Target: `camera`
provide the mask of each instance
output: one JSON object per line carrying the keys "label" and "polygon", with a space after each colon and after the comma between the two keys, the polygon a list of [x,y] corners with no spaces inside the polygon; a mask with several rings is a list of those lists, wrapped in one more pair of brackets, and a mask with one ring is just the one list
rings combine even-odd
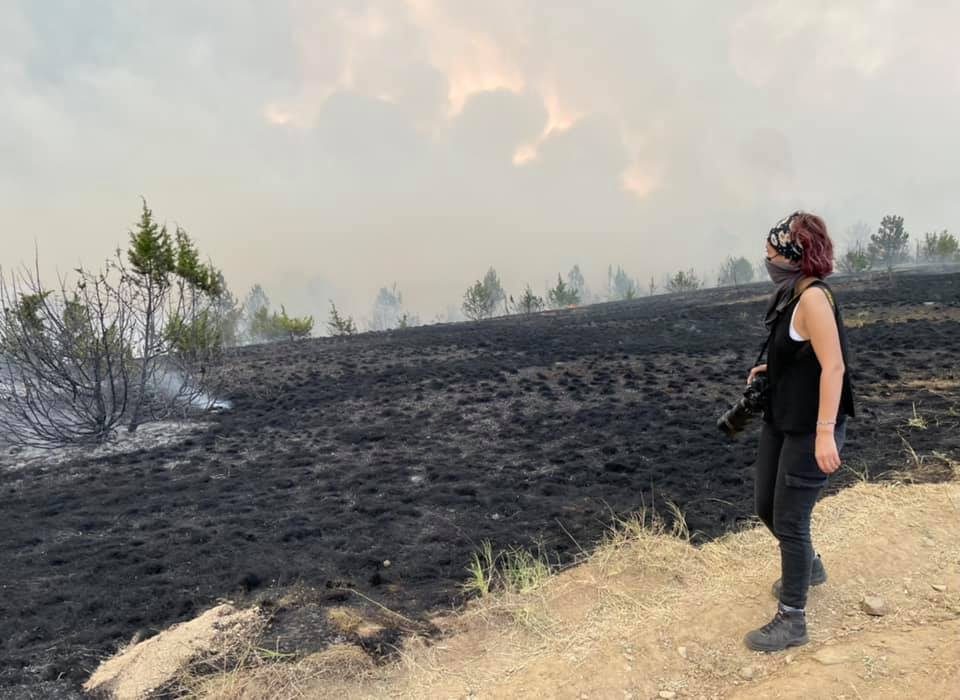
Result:
{"label": "camera", "polygon": [[717,422],[717,427],[729,437],[733,437],[744,430],[752,417],[761,413],[765,407],[768,388],[768,380],[765,374],[758,373],[744,391],[743,395],[737,402],[721,415]]}

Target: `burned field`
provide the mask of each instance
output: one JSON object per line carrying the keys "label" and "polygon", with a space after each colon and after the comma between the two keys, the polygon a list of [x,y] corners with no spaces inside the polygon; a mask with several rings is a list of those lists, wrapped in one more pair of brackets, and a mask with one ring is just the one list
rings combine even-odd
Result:
{"label": "burned field", "polygon": [[[148,634],[198,613],[220,599],[269,599],[298,584],[314,591],[314,607],[356,603],[352,588],[415,621],[462,601],[459,587],[472,552],[486,539],[497,549],[515,546],[543,550],[562,563],[598,541],[616,516],[673,501],[683,512],[696,542],[751,522],[755,427],[733,442],[715,429],[716,417],[738,396],[764,333],[759,322],[768,285],[738,290],[711,290],[680,298],[667,296],[477,323],[430,326],[386,333],[238,349],[223,372],[223,396],[234,404],[230,411],[206,417],[174,438],[129,451],[24,461],[14,450],[0,454],[2,596],[0,600],[0,691],[47,682],[76,687],[102,658],[137,634]],[[849,428],[844,457],[850,468],[832,478],[830,489],[841,489],[865,469],[873,479],[895,471],[908,478],[939,479],[942,456],[960,456],[960,275],[902,276],[892,288],[884,280],[835,282],[848,327],[859,415]],[[295,621],[277,631],[280,646],[321,645],[334,636],[318,616],[315,626]]]}

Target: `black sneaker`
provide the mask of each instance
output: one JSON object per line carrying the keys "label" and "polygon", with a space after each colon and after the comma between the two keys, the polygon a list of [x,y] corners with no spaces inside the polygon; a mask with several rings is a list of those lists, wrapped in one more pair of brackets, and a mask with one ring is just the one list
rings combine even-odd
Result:
{"label": "black sneaker", "polygon": [[747,634],[745,638],[745,643],[748,648],[755,651],[770,652],[781,651],[792,646],[799,646],[805,644],[809,641],[806,630],[805,615],[803,611],[786,611],[779,609],[772,621],[762,627]]}
{"label": "black sneaker", "polygon": [[[819,554],[814,557],[811,567],[811,571],[810,586],[820,585],[826,582],[828,577]],[[774,583],[771,590],[774,598],[779,601],[782,587],[782,579],[778,579]]]}

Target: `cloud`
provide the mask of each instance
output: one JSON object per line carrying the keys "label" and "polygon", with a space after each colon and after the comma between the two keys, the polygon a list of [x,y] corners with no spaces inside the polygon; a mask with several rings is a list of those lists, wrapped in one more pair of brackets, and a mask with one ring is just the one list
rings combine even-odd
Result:
{"label": "cloud", "polygon": [[919,5],[904,0],[679,2],[492,0],[290,0],[267,5],[253,0],[152,3],[40,3],[12,0],[0,6],[0,230],[17,232],[4,252],[15,260],[32,255],[32,237],[68,263],[104,253],[124,238],[143,193],[159,214],[181,222],[225,269],[240,293],[257,280],[294,312],[326,308],[313,279],[342,295],[345,311],[365,314],[378,287],[396,281],[425,319],[444,307],[491,264],[499,267],[509,288],[541,283],[578,261],[593,286],[602,286],[608,263],[621,264],[639,278],[691,265],[706,273],[726,252],[751,255],[762,232],[786,212],[802,206],[823,213],[835,231],[897,211],[914,231],[958,227],[960,172],[949,155],[960,113],[960,45],[948,30],[960,21],[960,9],[948,2]]}

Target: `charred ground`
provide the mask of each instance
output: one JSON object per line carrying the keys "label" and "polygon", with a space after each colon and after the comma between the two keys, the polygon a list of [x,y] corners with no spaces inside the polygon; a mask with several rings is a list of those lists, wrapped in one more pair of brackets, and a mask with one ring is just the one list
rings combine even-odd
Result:
{"label": "charred ground", "polygon": [[[738,396],[763,334],[759,320],[769,288],[761,285],[738,290],[713,290],[682,297],[658,297],[520,317],[238,349],[223,372],[224,395],[234,410],[205,419],[185,438],[140,451],[15,468],[16,453],[0,455],[2,596],[0,600],[0,691],[44,683],[78,685],[101,659],[138,632],[145,635],[188,617],[222,598],[268,597],[298,583],[315,591],[311,610],[351,601],[348,586],[413,620],[456,603],[471,553],[487,538],[497,547],[539,548],[564,562],[600,538],[615,516],[672,501],[682,509],[696,540],[712,538],[751,519],[755,432],[729,442],[715,428],[716,417]],[[893,288],[884,279],[834,282],[848,327],[859,416],[849,427],[846,463],[875,477],[911,467],[912,455],[960,451],[960,275],[901,276]],[[281,646],[320,645],[336,634],[317,619],[280,622]],[[847,469],[832,479],[830,489],[840,489],[857,477]]]}

